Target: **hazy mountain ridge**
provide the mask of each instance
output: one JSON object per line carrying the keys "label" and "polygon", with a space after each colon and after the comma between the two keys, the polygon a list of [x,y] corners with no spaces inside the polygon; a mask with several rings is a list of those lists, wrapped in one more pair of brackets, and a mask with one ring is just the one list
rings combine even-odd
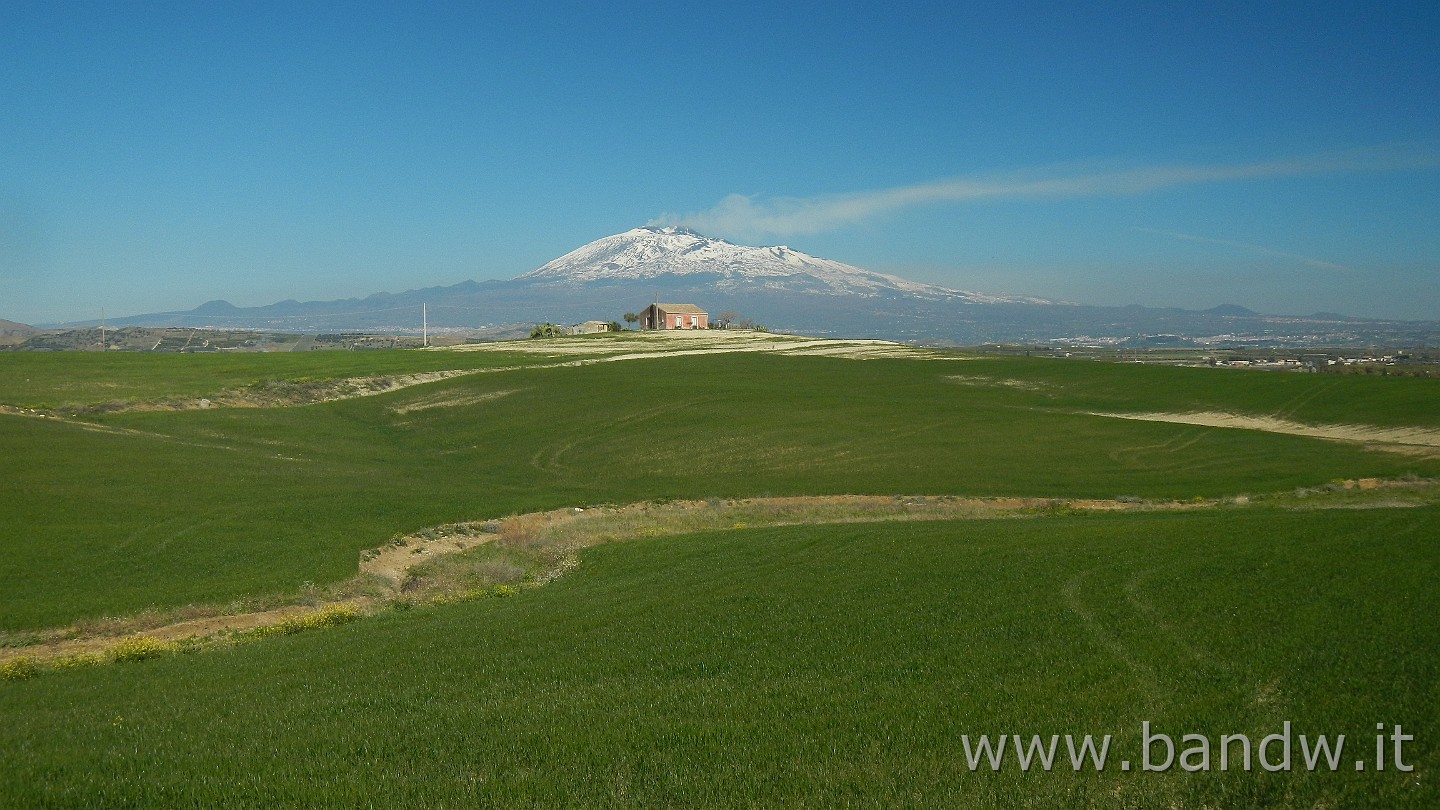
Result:
{"label": "hazy mountain ridge", "polygon": [[110,325],[229,328],[320,333],[355,331],[418,333],[422,328],[476,330],[527,323],[618,320],[656,300],[696,303],[714,314],[729,310],[778,330],[808,334],[964,344],[1061,342],[1081,339],[1099,342],[1159,340],[1158,346],[1200,339],[1212,344],[1353,345],[1372,343],[1411,345],[1440,342],[1440,322],[1354,319],[1328,312],[1306,317],[1264,315],[1230,302],[1203,311],[1137,306],[1088,306],[1025,297],[981,294],[910,281],[782,247],[746,247],[678,228],[648,226],[597,239],[512,280],[466,281],[453,285],[325,301],[282,301],[261,307],[237,307],[224,300],[212,300],[192,310],[110,319]]}

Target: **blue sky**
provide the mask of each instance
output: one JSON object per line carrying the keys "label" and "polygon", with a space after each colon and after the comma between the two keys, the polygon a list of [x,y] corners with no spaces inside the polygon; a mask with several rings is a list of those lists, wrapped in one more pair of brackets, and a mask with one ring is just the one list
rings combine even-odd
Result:
{"label": "blue sky", "polygon": [[1327,310],[1377,317],[1440,318],[1440,3],[1133,3],[1074,8],[1052,3],[529,4],[9,2],[0,4],[0,318],[39,323],[189,308],[216,297],[242,305],[346,297],[518,275],[591,240],[650,222],[674,222],[747,244],[785,244],[815,255],[957,288],[1098,303],[1204,308],[1227,302],[1285,315]]}

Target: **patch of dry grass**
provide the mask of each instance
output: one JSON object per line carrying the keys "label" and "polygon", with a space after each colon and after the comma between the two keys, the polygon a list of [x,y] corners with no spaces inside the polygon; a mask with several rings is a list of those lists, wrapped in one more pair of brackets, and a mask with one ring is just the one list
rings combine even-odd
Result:
{"label": "patch of dry grass", "polygon": [[990,388],[1006,388],[1029,391],[1041,391],[1053,387],[1045,383],[1007,378],[1003,378],[980,375],[949,375],[944,378],[950,382],[964,386]]}

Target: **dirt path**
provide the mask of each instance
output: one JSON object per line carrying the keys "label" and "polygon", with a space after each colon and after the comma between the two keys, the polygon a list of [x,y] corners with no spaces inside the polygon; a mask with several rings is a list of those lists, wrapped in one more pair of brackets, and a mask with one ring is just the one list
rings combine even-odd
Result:
{"label": "dirt path", "polygon": [[82,656],[103,654],[122,641],[146,636],[162,643],[172,643],[197,638],[207,638],[279,624],[287,619],[314,612],[318,609],[306,606],[288,606],[271,610],[239,614],[208,617],[177,622],[137,632],[118,635],[92,635],[55,641],[29,647],[0,649],[0,664],[21,657],[44,661]]}
{"label": "dirt path", "polygon": [[457,553],[491,541],[494,535],[464,533],[457,535],[441,536],[432,540],[414,537],[404,538],[404,544],[394,543],[362,553],[359,567],[361,575],[371,575],[386,581],[396,593],[402,588],[411,569],[437,556]]}
{"label": "dirt path", "polygon": [[1174,423],[1213,427],[1246,429],[1331,440],[1361,443],[1373,448],[1410,454],[1433,455],[1440,446],[1440,430],[1415,427],[1392,428],[1363,425],[1341,425],[1305,424],[1275,417],[1253,416],[1221,412],[1167,413],[1163,412],[1141,413],[1122,413],[1090,412],[1089,415],[1123,419]]}

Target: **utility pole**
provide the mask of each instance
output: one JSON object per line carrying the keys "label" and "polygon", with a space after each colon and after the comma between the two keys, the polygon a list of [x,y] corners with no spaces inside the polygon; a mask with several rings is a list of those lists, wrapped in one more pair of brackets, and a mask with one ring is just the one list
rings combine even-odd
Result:
{"label": "utility pole", "polygon": [[422,347],[428,347],[428,303],[422,303]]}
{"label": "utility pole", "polygon": [[100,341],[100,346],[102,351],[106,350],[106,344],[105,340],[106,336],[105,313],[103,306],[101,312]]}

